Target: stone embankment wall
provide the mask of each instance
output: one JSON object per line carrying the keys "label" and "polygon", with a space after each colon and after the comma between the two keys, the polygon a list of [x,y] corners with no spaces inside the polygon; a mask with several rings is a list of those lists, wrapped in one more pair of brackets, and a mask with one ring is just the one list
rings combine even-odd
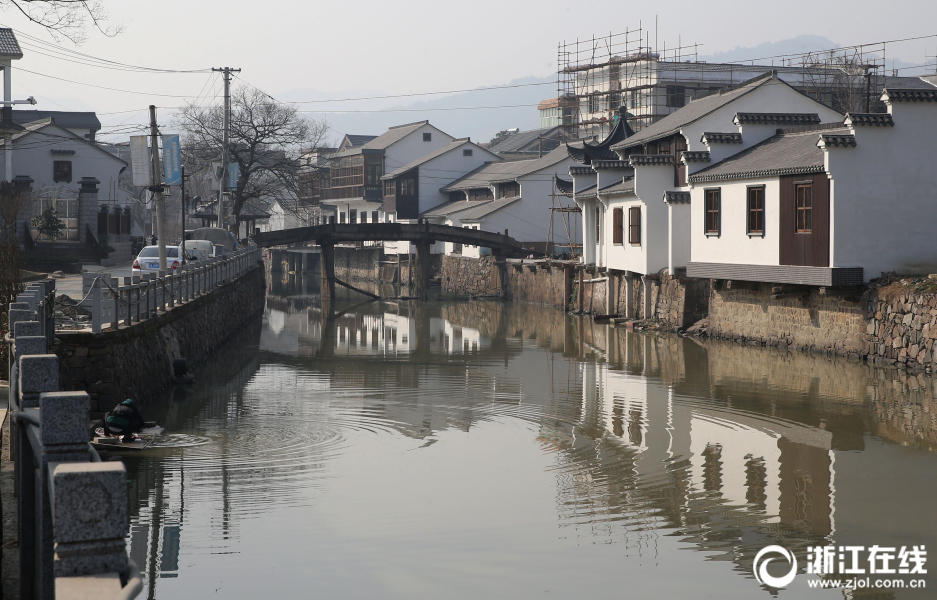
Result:
{"label": "stone embankment wall", "polygon": [[817,288],[808,288],[790,293],[787,297],[774,298],[771,284],[748,283],[734,281],[729,288],[724,281],[714,285],[710,299],[708,332],[710,336],[743,342],[859,358],[869,353],[865,333],[867,299],[854,296],[825,295]]}
{"label": "stone embankment wall", "polygon": [[63,390],[86,390],[91,398],[91,412],[100,412],[111,408],[123,399],[132,398],[145,404],[170,386],[173,380],[172,361],[177,358],[186,358],[191,366],[204,360],[230,336],[249,320],[263,311],[265,292],[265,271],[258,266],[233,282],[148,320],[110,331],[94,334],[87,332],[59,332],[55,352],[60,358],[60,379]]}
{"label": "stone embankment wall", "polygon": [[864,329],[870,360],[886,364],[894,364],[934,372],[937,368],[937,352],[934,348],[934,343],[937,338],[937,286],[916,284],[905,281],[872,290],[867,304],[868,318]]}
{"label": "stone embankment wall", "polygon": [[493,265],[493,258],[489,256],[484,256],[477,259],[465,257],[447,255],[442,258],[440,274],[441,291],[445,296],[468,297],[500,293],[500,287],[498,279],[498,267]]}
{"label": "stone embankment wall", "polygon": [[507,265],[507,290],[506,297],[511,300],[563,310],[568,309],[571,296],[571,287],[573,283],[573,266],[558,262],[551,265],[538,266],[533,268],[527,265]]}

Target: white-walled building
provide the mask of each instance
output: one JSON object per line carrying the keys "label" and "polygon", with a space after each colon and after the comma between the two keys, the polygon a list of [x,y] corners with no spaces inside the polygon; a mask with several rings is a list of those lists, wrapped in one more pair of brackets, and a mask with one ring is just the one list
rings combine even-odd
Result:
{"label": "white-walled building", "polygon": [[[566,173],[570,165],[576,163],[561,146],[541,158],[488,163],[444,186],[440,191],[448,196],[450,201],[421,213],[421,217],[435,223],[498,233],[505,233],[530,247],[545,250],[548,242],[550,211],[555,177]],[[480,250],[476,247],[464,247],[458,244],[446,243],[444,253],[478,257]],[[559,232],[555,232],[553,243],[560,241]]]}
{"label": "white-walled building", "polygon": [[690,258],[690,205],[688,177],[713,161],[758,143],[774,134],[779,126],[801,126],[841,120],[842,115],[807,97],[773,74],[769,74],[734,89],[720,92],[691,102],[684,107],[633,135],[626,135],[618,126],[603,143],[571,146],[570,151],[584,165],[569,169],[574,181],[573,195],[583,214],[583,263],[646,276],[667,267],[672,275],[676,269],[685,267]]}
{"label": "white-walled building", "polygon": [[[330,178],[329,188],[321,193],[323,204],[335,207],[337,223],[373,222],[375,217],[382,221],[383,186],[381,178],[422,157],[435,152],[449,145],[454,138],[425,121],[392,127],[385,133],[359,145],[353,145],[368,136],[345,136],[339,151],[329,158]],[[416,218],[417,211],[411,216],[406,218]]]}
{"label": "white-walled building", "polygon": [[[937,268],[937,241],[930,216],[937,205],[937,153],[932,146],[937,136],[937,86],[916,78],[892,79],[881,96],[888,114],[849,114],[833,128],[826,126],[779,130],[756,145],[690,175],[691,197],[691,259],[686,274],[696,277],[825,286],[856,285],[889,271],[904,273],[933,273]],[[737,119],[740,132],[746,124]]]}

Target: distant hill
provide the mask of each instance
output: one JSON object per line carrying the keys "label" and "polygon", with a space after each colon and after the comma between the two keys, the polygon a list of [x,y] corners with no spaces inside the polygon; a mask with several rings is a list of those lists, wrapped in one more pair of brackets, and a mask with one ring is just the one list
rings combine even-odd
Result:
{"label": "distant hill", "polygon": [[[539,128],[539,113],[536,108],[540,100],[556,96],[555,75],[540,78],[526,77],[495,85],[524,86],[492,90],[480,90],[442,96],[426,96],[424,101],[408,102],[400,98],[341,103],[306,104],[301,109],[313,111],[320,105],[327,110],[341,108],[373,112],[305,113],[310,117],[325,120],[335,132],[359,134],[380,134],[395,125],[427,119],[435,126],[455,137],[470,136],[474,142],[488,142],[498,131],[515,127],[525,130]],[[326,95],[312,90],[294,90],[276,95],[277,100],[288,101],[387,95],[381,92],[351,92]],[[494,108],[474,108],[470,110],[452,110],[466,107],[498,107]]]}
{"label": "distant hill", "polygon": [[[306,112],[313,118],[326,120],[332,129],[336,141],[345,133],[376,135],[385,132],[389,126],[427,119],[444,131],[456,137],[470,136],[475,142],[487,142],[499,131],[515,127],[525,130],[539,128],[539,114],[536,108],[539,100],[556,97],[555,74],[544,77],[525,77],[513,80],[503,85],[520,87],[491,90],[481,90],[441,96],[426,96],[412,102],[402,98],[379,99],[356,102],[312,104],[301,105],[301,109],[309,111],[345,109],[376,112]],[[792,38],[745,48],[741,47],[709,55],[699,55],[698,60],[709,62],[735,62],[759,59],[764,63],[771,64],[772,58],[779,64],[781,56],[836,48],[840,45],[824,36],[802,35]],[[273,95],[283,101],[319,100],[387,95],[385,91],[363,90],[327,93],[306,89],[298,89]],[[909,64],[889,59],[887,69],[907,67]],[[467,110],[452,110],[465,107],[498,107]],[[903,71],[902,76],[914,71]]]}
{"label": "distant hill", "polygon": [[776,42],[766,42],[754,47],[744,48],[740,47],[730,50],[709,55],[699,55],[698,60],[709,62],[735,62],[759,59],[768,59],[763,62],[771,64],[771,57],[777,57],[785,55],[798,54],[835,48],[840,45],[824,37],[813,35],[803,35],[793,38]]}

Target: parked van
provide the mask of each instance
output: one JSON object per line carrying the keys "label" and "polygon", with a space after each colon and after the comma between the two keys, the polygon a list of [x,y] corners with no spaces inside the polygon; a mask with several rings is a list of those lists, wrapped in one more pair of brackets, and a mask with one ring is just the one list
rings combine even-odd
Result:
{"label": "parked van", "polygon": [[185,243],[186,253],[188,256],[188,260],[204,260],[214,255],[214,245],[209,240],[186,240]]}

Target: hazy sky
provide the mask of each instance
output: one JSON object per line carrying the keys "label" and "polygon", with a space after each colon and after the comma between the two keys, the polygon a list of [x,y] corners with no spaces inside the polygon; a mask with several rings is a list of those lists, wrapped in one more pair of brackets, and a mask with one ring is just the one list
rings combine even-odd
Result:
{"label": "hazy sky", "polygon": [[[937,34],[937,3],[932,0],[893,1],[886,4],[864,0],[845,2],[790,0],[779,2],[677,1],[668,4],[609,2],[479,0],[461,3],[412,1],[311,2],[307,0],[276,0],[267,2],[183,0],[103,0],[113,22],[123,25],[122,34],[111,38],[93,32],[81,47],[62,40],[62,47],[97,57],[138,66],[185,71],[225,66],[242,68],[241,79],[271,94],[315,98],[348,96],[347,92],[407,93],[459,89],[501,84],[523,76],[545,76],[555,71],[557,43],[637,28],[642,21],[653,42],[656,15],[658,45],[699,43],[702,55],[813,33],[846,45]],[[41,109],[96,110],[107,125],[144,123],[146,106],[153,103],[162,108],[160,121],[168,121],[169,109],[189,99],[205,102],[221,91],[217,74],[151,74],[92,67],[49,55],[57,52],[19,35],[25,57],[13,65],[14,99],[35,95]],[[916,65],[937,53],[937,36],[929,39],[889,46],[890,56]],[[8,8],[0,13],[0,23],[49,43],[53,39]],[[60,81],[24,70],[94,85],[136,92],[113,91]],[[333,110],[368,107],[366,102],[314,106]]]}

